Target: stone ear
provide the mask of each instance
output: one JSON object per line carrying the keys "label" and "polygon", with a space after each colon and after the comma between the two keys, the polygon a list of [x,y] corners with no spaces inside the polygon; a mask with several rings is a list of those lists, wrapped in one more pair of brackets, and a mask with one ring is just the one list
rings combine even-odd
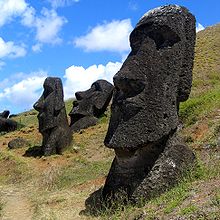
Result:
{"label": "stone ear", "polygon": [[63,93],[62,84],[61,80],[57,81],[59,80],[56,80],[55,85],[55,108],[54,106],[55,111],[58,111],[62,109],[65,105],[63,99]]}
{"label": "stone ear", "polygon": [[181,102],[186,101],[188,98],[191,90],[192,82],[193,58],[194,60],[194,48],[196,33],[196,29],[195,22],[196,24],[195,18],[192,14],[188,14],[187,17],[185,24],[185,30],[188,30],[185,32],[184,49],[184,57],[182,61],[182,65],[181,70],[182,68],[181,74],[179,77],[178,96],[178,101]]}

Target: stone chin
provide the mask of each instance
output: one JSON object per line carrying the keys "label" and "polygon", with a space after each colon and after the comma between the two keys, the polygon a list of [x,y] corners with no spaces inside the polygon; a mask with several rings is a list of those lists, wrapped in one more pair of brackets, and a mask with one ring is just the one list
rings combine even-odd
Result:
{"label": "stone chin", "polygon": [[[140,112],[134,117],[130,120],[126,121],[126,122],[122,120],[118,123],[112,121],[112,124],[109,125],[109,130],[107,133],[104,143],[108,148],[119,149],[137,149],[143,147],[141,146],[146,146],[151,143],[159,141],[164,137],[168,136],[171,132],[177,128],[178,122],[177,118],[175,119],[176,123],[175,123],[171,126],[170,126],[164,123],[166,122],[160,124],[159,126],[156,118],[154,119],[152,115],[150,117],[150,115],[143,117],[142,112]],[[154,124],[158,125],[158,129],[154,129],[154,127],[150,125]],[[142,123],[143,127],[139,127],[140,123]],[[111,130],[115,131],[112,133],[108,132]],[[149,118],[151,118],[150,124],[149,122]],[[117,123],[117,127],[113,126]]]}

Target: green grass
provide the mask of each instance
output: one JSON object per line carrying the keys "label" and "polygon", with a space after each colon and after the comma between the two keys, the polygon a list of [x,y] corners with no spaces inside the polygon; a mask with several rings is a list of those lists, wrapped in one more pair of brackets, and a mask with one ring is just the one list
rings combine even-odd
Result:
{"label": "green grass", "polygon": [[49,190],[58,189],[64,189],[82,184],[92,180],[94,180],[100,177],[102,177],[107,173],[109,169],[111,164],[111,160],[103,161],[90,162],[82,158],[76,158],[73,162],[73,164],[66,167],[61,168],[53,167],[48,171],[46,172],[42,178],[43,188],[45,187]]}
{"label": "green grass", "polygon": [[180,211],[180,215],[188,215],[196,212],[198,209],[195,205],[191,204],[189,205],[188,206],[181,209]]}
{"label": "green grass", "polygon": [[[67,115],[69,114],[73,106],[73,101],[76,99],[69,99],[66,101],[65,102],[66,111]],[[73,93],[73,95],[74,95],[74,94]]]}
{"label": "green grass", "polygon": [[27,180],[31,178],[31,172],[27,163],[22,159],[16,156],[13,152],[7,151],[1,151],[0,154],[0,162],[1,170],[3,170],[3,171],[0,176],[0,183],[3,184],[20,183]]}
{"label": "green grass", "polygon": [[38,125],[37,114],[38,114],[36,110],[30,110],[30,111],[19,114],[15,117],[11,119],[18,121],[17,122],[19,123],[20,127],[21,128],[25,126],[25,127],[28,126],[28,127],[32,126],[36,126]]}
{"label": "green grass", "polygon": [[214,206],[218,207],[220,210],[220,189],[218,190],[214,193],[213,199],[212,197],[211,201],[211,204]]}
{"label": "green grass", "polygon": [[180,111],[179,113],[181,118],[186,126],[188,126],[194,124],[200,119],[204,118],[212,112],[220,108],[220,85],[219,85],[214,88],[210,90],[211,91],[198,95],[200,96],[193,97],[189,99],[185,102],[181,103],[180,107]]}
{"label": "green grass", "polygon": [[62,170],[57,180],[56,185],[59,189],[64,188],[71,187],[69,186],[79,185],[91,180],[96,179],[99,177],[101,177],[107,173],[110,167],[110,161],[88,162],[82,160],[77,162],[75,166],[66,168]]}

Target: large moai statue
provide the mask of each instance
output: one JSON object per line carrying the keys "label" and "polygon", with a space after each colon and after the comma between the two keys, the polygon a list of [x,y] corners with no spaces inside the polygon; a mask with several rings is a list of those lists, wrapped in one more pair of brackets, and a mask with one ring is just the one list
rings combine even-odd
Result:
{"label": "large moai statue", "polygon": [[42,155],[47,156],[54,154],[61,154],[64,148],[71,144],[72,139],[72,135],[69,127],[65,108],[65,104],[63,98],[63,88],[62,83],[60,78],[52,77],[47,77],[43,85],[44,89],[42,96],[39,99],[34,105],[34,109],[35,109],[39,112],[38,116],[39,126],[39,132],[43,135],[42,148]]}
{"label": "large moai statue", "polygon": [[75,132],[88,127],[91,126],[95,125],[98,121],[98,119],[106,110],[112,97],[113,89],[113,85],[107,81],[105,80],[96,80],[91,86],[91,88],[85,91],[75,93],[76,101],[73,102],[73,107],[70,113],[69,114],[71,118],[71,122],[70,124],[71,130]]}
{"label": "large moai statue", "polygon": [[195,38],[195,18],[186,8],[175,5],[169,5],[154,9],[146,13],[140,20],[130,35],[130,39],[131,51],[120,70],[114,77],[114,81],[115,91],[113,95],[113,102],[111,108],[111,116],[108,131],[104,142],[107,147],[115,150],[115,156],[102,192],[105,199],[109,198],[114,198],[122,192],[127,196],[129,200],[137,202],[143,199],[148,199],[161,193],[168,189],[178,182],[181,175],[194,163],[195,157],[193,153],[177,135],[178,115],[179,103],[187,100],[191,91]]}

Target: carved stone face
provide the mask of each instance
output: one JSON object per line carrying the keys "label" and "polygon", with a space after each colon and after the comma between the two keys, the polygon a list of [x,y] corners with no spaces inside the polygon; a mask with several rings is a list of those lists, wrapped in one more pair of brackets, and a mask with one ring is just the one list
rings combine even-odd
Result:
{"label": "carved stone face", "polygon": [[136,149],[147,145],[152,142],[158,141],[177,127],[178,121],[178,107],[180,101],[184,101],[188,98],[190,91],[192,79],[192,72],[195,35],[193,35],[195,27],[193,22],[194,18],[183,8],[171,6],[169,11],[167,5],[164,11],[163,7],[149,13],[144,16],[130,35],[131,52],[125,61],[119,72],[115,75],[113,80],[116,90],[113,96],[112,111],[109,127],[105,140],[105,146],[112,148],[125,148]]}
{"label": "carved stone face", "polygon": [[113,90],[113,85],[107,81],[105,80],[98,80],[92,84],[90,89],[80,92],[76,92],[75,95],[77,100],[73,104],[73,108],[70,113],[71,119],[71,126],[78,121],[84,117],[89,116],[100,117],[105,111],[111,99]]}
{"label": "carved stone face", "polygon": [[58,122],[57,118],[60,111],[64,106],[63,97],[62,83],[60,79],[59,78],[51,77],[47,77],[45,81],[43,87],[44,87],[44,91],[42,95],[39,99],[34,105],[34,109],[35,109],[39,112],[38,116],[39,124],[39,128],[40,132],[44,131],[44,130],[52,128],[57,126]]}

